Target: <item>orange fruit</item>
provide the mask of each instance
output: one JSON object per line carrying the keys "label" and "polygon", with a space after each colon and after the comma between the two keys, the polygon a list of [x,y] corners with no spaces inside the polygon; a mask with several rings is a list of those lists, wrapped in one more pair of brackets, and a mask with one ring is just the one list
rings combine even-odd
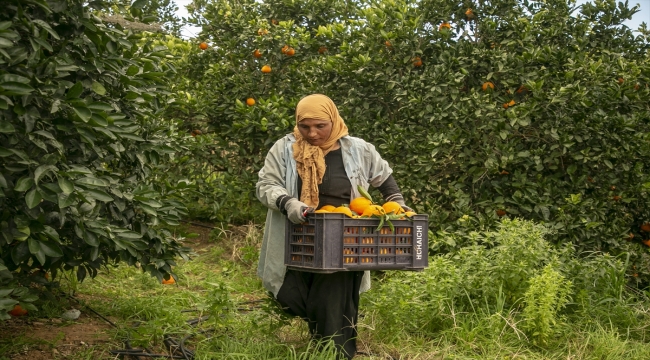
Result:
{"label": "orange fruit", "polygon": [[405,212],[405,214],[407,217],[411,217],[417,214],[417,213],[412,211],[409,211]]}
{"label": "orange fruit", "polygon": [[413,66],[418,67],[422,66],[422,61],[420,57],[415,57],[413,60]]}
{"label": "orange fruit", "polygon": [[380,216],[385,215],[385,211],[382,206],[376,205],[369,205],[364,211],[361,215],[361,216],[368,217],[375,215],[376,215]]}
{"label": "orange fruit", "polygon": [[318,54],[322,54],[326,52],[327,52],[327,47],[323,46],[321,46],[318,51],[320,53]]}
{"label": "orange fruit", "polygon": [[261,52],[257,49],[253,52],[253,56],[256,58],[258,58],[262,57],[262,56]]}
{"label": "orange fruit", "polygon": [[254,98],[247,98],[246,100],[246,104],[249,106],[251,106],[255,105],[256,102]]}
{"label": "orange fruit", "polygon": [[353,217],[352,210],[351,212],[350,208],[344,206],[340,206],[338,207],[337,207],[330,212],[335,213],[342,213],[350,217]]}
{"label": "orange fruit", "polygon": [[629,233],[628,238],[628,240],[630,240],[634,239],[635,235],[633,233]]}
{"label": "orange fruit", "polygon": [[332,211],[321,209],[317,210],[316,209],[315,213],[329,213]]}
{"label": "orange fruit", "polygon": [[513,106],[517,103],[513,100],[512,100],[507,104],[511,107]]}
{"label": "orange fruit", "polygon": [[281,49],[281,53],[284,54],[288,53],[286,52],[291,48],[287,45],[284,45]]}
{"label": "orange fruit", "polygon": [[274,25],[278,25],[278,20],[274,19],[271,19],[271,23]]}
{"label": "orange fruit", "polygon": [[509,105],[508,103],[505,103],[502,105],[504,109],[508,109]]}
{"label": "orange fruit", "polygon": [[465,13],[465,14],[468,19],[472,19],[474,16],[474,14],[471,8],[468,8]]}
{"label": "orange fruit", "polygon": [[263,67],[262,65],[261,72],[264,73],[270,73],[271,71],[271,67],[268,65],[264,65]]}
{"label": "orange fruit", "polygon": [[267,29],[263,29],[262,28],[258,29],[258,32],[257,32],[259,36],[267,35],[268,34],[268,30]]}
{"label": "orange fruit", "polygon": [[496,209],[496,214],[500,217],[504,216],[505,214],[506,216],[506,211],[502,209],[498,209],[497,211]]}
{"label": "orange fruit", "polygon": [[196,135],[200,135],[202,134],[201,130],[195,129],[196,130],[192,130],[191,135],[194,137],[198,136]]}
{"label": "orange fruit", "polygon": [[336,208],[337,207],[335,207],[331,205],[326,205],[322,206],[319,210],[324,210],[330,212]]}
{"label": "orange fruit", "polygon": [[488,87],[489,88],[493,90],[494,89],[494,85],[493,83],[488,81],[488,82],[483,83],[482,88],[483,91],[487,91]]}
{"label": "orange fruit", "polygon": [[202,42],[199,44],[199,48],[202,50],[206,50],[208,48],[208,44],[204,42]]}
{"label": "orange fruit", "polygon": [[405,213],[403,209],[398,203],[393,201],[390,201],[383,204],[382,207],[387,214],[400,214]]}
{"label": "orange fruit", "polygon": [[507,175],[510,173],[508,171],[504,170],[503,170],[499,173],[502,175]]}
{"label": "orange fruit", "polygon": [[650,239],[646,239],[648,240],[642,240],[642,241],[645,245],[650,247]]}
{"label": "orange fruit", "polygon": [[516,93],[520,94],[528,90],[526,86],[525,85],[521,85],[517,90]]}
{"label": "orange fruit", "polygon": [[640,85],[639,84],[635,84],[634,89],[635,90],[639,90],[640,89]]}
{"label": "orange fruit", "polygon": [[615,201],[619,201],[621,198],[621,196],[615,195],[617,196],[613,196],[612,199]]}
{"label": "orange fruit", "polygon": [[289,56],[293,56],[295,53],[295,49],[290,47],[285,53],[285,55]]}
{"label": "orange fruit", "polygon": [[19,304],[16,304],[13,309],[8,312],[10,315],[15,316],[22,316],[27,314],[27,310],[23,309]]}
{"label": "orange fruit", "polygon": [[175,280],[171,275],[169,279],[170,280],[167,280],[163,278],[162,283],[163,284],[175,284]]}
{"label": "orange fruit", "polygon": [[618,84],[621,85],[624,83],[624,79],[621,77],[619,77],[618,80]]}
{"label": "orange fruit", "polygon": [[386,40],[384,44],[389,48],[393,47],[392,46],[391,42],[388,40]]}
{"label": "orange fruit", "polygon": [[451,25],[447,22],[443,22],[439,27],[439,30],[447,29],[447,30],[451,29]]}
{"label": "orange fruit", "polygon": [[640,228],[642,232],[643,231],[646,232],[650,232],[650,223],[646,223],[642,224]]}
{"label": "orange fruit", "polygon": [[350,202],[349,206],[351,210],[358,214],[363,214],[363,213],[366,209],[368,206],[372,205],[372,201],[362,196],[354,199]]}

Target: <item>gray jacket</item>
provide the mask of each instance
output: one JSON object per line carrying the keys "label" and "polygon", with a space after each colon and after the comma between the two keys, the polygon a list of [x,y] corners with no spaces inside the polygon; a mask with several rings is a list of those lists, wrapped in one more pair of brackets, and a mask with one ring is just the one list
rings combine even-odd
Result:
{"label": "gray jacket", "polygon": [[[276,142],[268,152],[263,168],[259,171],[259,179],[256,186],[256,196],[268,209],[257,273],[262,280],[264,287],[276,296],[284,280],[286,269],[284,262],[285,246],[284,242],[286,217],[279,210],[276,205],[276,199],[283,194],[298,198],[297,180],[298,176],[292,148],[295,138],[291,133]],[[370,185],[377,188],[391,175],[392,170],[386,161],[382,159],[373,145],[359,138],[344,135],[340,140],[345,170],[352,184],[351,195],[352,199],[360,196],[356,186],[361,185],[365,190]],[[367,291],[370,287],[369,271],[366,271],[363,277],[360,292]]]}

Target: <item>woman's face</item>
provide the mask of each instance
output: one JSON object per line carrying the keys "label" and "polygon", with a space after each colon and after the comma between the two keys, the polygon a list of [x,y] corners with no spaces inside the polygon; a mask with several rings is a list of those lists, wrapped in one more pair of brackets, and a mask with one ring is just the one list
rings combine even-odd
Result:
{"label": "woman's face", "polygon": [[303,138],[310,144],[314,146],[320,146],[324,144],[329,138],[332,131],[332,122],[329,120],[312,119],[306,118],[308,119],[304,119],[298,123],[298,128]]}

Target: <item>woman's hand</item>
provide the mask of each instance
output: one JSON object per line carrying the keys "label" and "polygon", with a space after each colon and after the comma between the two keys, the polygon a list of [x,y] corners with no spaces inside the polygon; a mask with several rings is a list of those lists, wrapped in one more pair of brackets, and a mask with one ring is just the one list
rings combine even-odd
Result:
{"label": "woman's hand", "polygon": [[308,205],[298,200],[298,199],[293,198],[288,200],[284,206],[288,217],[290,221],[296,224],[302,223],[306,221],[306,216],[305,218],[306,211],[309,207]]}

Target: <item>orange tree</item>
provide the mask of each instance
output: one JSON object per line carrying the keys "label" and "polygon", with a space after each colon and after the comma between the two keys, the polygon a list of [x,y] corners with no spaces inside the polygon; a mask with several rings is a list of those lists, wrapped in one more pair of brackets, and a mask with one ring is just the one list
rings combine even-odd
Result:
{"label": "orange tree", "polygon": [[61,269],[74,270],[79,280],[96,275],[101,266],[121,261],[136,265],[161,279],[170,273],[176,256],[187,252],[161,225],[177,225],[185,210],[178,196],[183,190],[183,185],[155,183],[149,175],[163,165],[175,150],[175,136],[168,121],[161,120],[160,114],[169,100],[168,81],[172,70],[165,60],[169,54],[165,46],[154,47],[128,30],[108,27],[89,12],[93,9],[82,1],[67,0],[55,1],[33,0],[29,1],[11,1],[4,6],[0,21],[0,320],[18,300],[24,308],[33,309],[25,303],[35,299],[20,283],[44,282],[43,274],[49,271],[54,278]]}
{"label": "orange tree", "polygon": [[[650,62],[648,58],[650,32],[644,27],[635,32],[621,24],[637,10],[613,1],[594,1],[575,10],[574,0],[527,1],[523,0],[460,1],[442,0],[333,1],[315,0],[300,2],[286,0],[244,1],[215,0],[210,2],[196,1],[193,21],[204,28],[199,38],[212,46],[205,52],[196,51],[189,63],[187,89],[197,98],[193,118],[201,123],[213,137],[211,145],[220,150],[209,160],[253,203],[253,187],[267,148],[279,137],[292,130],[294,105],[303,96],[313,92],[327,93],[337,103],[353,135],[372,141],[394,168],[396,178],[413,207],[430,215],[431,228],[440,235],[432,251],[447,251],[470,241],[446,235],[492,228],[501,216],[516,216],[543,222],[553,229],[556,242],[573,242],[581,250],[629,252],[635,265],[649,273],[649,248],[640,241],[650,237],[650,233],[640,230],[643,223],[650,222],[650,140]],[[253,107],[242,103],[250,96],[257,101]],[[285,45],[296,51],[287,57]],[[261,72],[263,65],[269,65],[271,72]]]}

